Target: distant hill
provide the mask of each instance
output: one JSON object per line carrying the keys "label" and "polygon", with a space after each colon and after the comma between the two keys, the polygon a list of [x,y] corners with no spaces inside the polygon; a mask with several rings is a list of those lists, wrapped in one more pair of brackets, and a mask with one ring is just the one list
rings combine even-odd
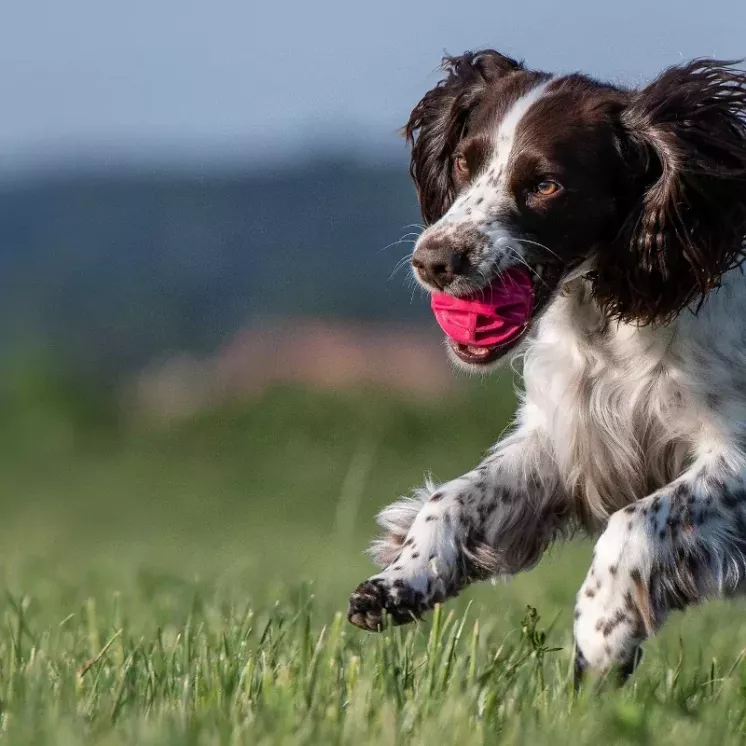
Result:
{"label": "distant hill", "polygon": [[168,421],[223,404],[251,398],[277,385],[332,390],[398,391],[409,399],[443,401],[464,389],[464,377],[459,378],[444,351],[442,334],[433,323],[431,328],[412,323],[372,321],[294,319],[283,321],[262,321],[245,327],[214,353],[201,357],[185,353],[146,367],[128,388],[127,410],[139,420]]}
{"label": "distant hill", "polygon": [[413,299],[405,270],[389,281],[394,266],[410,247],[406,244],[392,245],[420,219],[405,165],[366,165],[343,160],[320,160],[295,167],[220,176],[186,175],[182,172],[72,174],[0,187],[0,334],[5,349],[34,340],[64,353],[75,366],[109,377],[140,367],[148,361],[176,350],[202,351],[212,349],[250,319],[265,316],[303,316],[393,320],[427,318],[427,309],[418,292]]}

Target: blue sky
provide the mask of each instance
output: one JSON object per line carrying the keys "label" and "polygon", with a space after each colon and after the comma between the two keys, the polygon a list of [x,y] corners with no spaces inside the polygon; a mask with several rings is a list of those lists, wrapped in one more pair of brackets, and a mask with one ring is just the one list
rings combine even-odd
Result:
{"label": "blue sky", "polygon": [[664,66],[695,56],[746,57],[746,1],[727,0],[690,4],[684,0],[580,0],[560,2],[511,0],[379,0],[365,3],[352,0],[285,1],[261,0],[4,0],[0,14],[0,168],[46,164],[62,158],[222,161],[292,158],[314,147],[365,147],[371,152],[399,147],[395,132],[417,99],[435,79],[433,71],[443,53],[490,46],[526,59],[531,66],[553,70],[581,69],[604,78],[639,84]]}

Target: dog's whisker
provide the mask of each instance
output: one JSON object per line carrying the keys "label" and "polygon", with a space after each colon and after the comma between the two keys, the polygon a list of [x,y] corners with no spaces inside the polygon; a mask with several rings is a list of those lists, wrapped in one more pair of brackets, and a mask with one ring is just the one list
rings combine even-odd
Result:
{"label": "dog's whisker", "polygon": [[391,281],[396,274],[402,269],[410,263],[413,253],[414,252],[410,252],[410,253],[401,258],[396,264],[389,277],[387,281]]}
{"label": "dog's whisker", "polygon": [[[550,287],[537,271],[521,256],[519,252],[515,250],[511,245],[506,247],[517,260],[528,269],[530,273],[534,275],[545,287],[549,289]],[[512,281],[514,281],[512,277]]]}
{"label": "dog's whisker", "polygon": [[378,253],[381,253],[389,249],[399,245],[408,243],[412,245],[416,244],[416,239],[412,239],[405,235],[401,238],[378,250]]}
{"label": "dog's whisker", "polygon": [[555,252],[545,245],[539,242],[528,239],[515,237],[511,239],[519,243],[524,243],[535,246],[545,250],[552,255],[561,261],[561,257]]}

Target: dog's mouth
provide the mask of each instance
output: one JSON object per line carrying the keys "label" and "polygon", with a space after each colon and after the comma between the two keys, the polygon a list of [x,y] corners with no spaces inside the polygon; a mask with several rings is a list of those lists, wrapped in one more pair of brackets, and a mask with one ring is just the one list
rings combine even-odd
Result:
{"label": "dog's mouth", "polygon": [[497,276],[486,286],[465,297],[456,297],[443,293],[432,293],[431,304],[437,320],[446,335],[449,348],[457,359],[468,366],[481,367],[494,363],[521,342],[558,285],[561,275],[561,267],[548,264],[535,264],[524,267],[514,266]]}
{"label": "dog's mouth", "polygon": [[446,341],[451,352],[457,359],[463,363],[474,366],[486,366],[492,363],[497,362],[500,358],[517,344],[519,340],[512,344],[508,344],[499,346],[481,347],[460,343],[448,337],[447,336]]}

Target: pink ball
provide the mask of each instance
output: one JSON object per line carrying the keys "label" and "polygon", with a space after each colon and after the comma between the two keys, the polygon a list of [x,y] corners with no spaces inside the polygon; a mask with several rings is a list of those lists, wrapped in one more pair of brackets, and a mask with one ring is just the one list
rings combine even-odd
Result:
{"label": "pink ball", "polygon": [[476,347],[500,347],[513,341],[523,333],[530,319],[534,301],[533,283],[527,271],[518,267],[513,267],[498,277],[488,286],[470,297],[459,298],[443,293],[431,293],[431,307],[439,324],[448,337],[459,343]]}

